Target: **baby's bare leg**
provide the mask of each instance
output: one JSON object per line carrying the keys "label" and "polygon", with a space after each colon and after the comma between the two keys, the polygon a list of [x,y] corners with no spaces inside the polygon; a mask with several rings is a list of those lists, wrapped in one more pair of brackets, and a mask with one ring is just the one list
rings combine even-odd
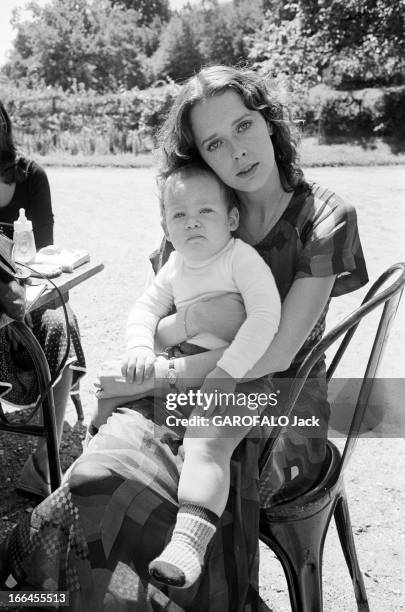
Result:
{"label": "baby's bare leg", "polygon": [[[215,533],[218,520],[223,513],[228,499],[230,484],[230,462],[233,451],[250,430],[252,425],[232,427],[228,426],[221,427],[214,425],[211,418],[207,427],[188,427],[183,441],[185,456],[178,489],[179,511],[171,540],[159,557],[150,563],[149,570],[151,575],[162,583],[179,587],[187,587],[194,583],[200,576],[207,547]],[[233,406],[227,413],[240,414],[241,410]],[[204,415],[201,411],[193,411],[193,414]]]}
{"label": "baby's bare leg", "polygon": [[[228,426],[220,427],[211,424],[206,430],[201,427],[188,428],[183,442],[185,457],[179,482],[178,495],[179,502],[186,501],[205,507],[219,516],[224,512],[229,493],[230,481],[230,460],[235,449],[250,430],[251,426]],[[207,437],[198,437],[205,433]]]}

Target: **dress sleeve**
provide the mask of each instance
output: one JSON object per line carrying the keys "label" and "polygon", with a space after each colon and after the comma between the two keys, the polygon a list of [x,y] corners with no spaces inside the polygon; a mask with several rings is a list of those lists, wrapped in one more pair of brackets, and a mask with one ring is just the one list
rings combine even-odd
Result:
{"label": "dress sleeve", "polygon": [[334,194],[323,191],[319,196],[315,189],[314,214],[303,226],[300,236],[303,246],[299,256],[295,278],[318,277],[337,275],[331,297],[336,297],[355,290],[368,283],[368,276],[358,231],[356,210],[352,207],[346,204]]}
{"label": "dress sleeve", "polygon": [[50,189],[47,176],[43,168],[34,162],[31,162],[28,174],[29,204],[29,213],[27,210],[27,216],[32,220],[34,236],[37,249],[53,244],[53,231],[54,219],[52,210]]}

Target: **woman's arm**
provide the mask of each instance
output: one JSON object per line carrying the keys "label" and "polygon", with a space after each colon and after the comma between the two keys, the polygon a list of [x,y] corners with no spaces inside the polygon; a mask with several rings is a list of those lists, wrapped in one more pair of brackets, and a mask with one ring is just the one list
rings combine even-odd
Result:
{"label": "woman's arm", "polygon": [[[270,373],[287,370],[295,356],[313,329],[329,298],[334,284],[335,275],[325,277],[297,279],[293,284],[282,305],[281,319],[279,329],[267,351],[251,370],[247,373],[246,378],[258,378]],[[212,351],[176,360],[176,369],[183,384],[187,387],[191,386],[190,381],[196,386],[201,384],[206,376],[215,366],[221,355],[223,350]]]}
{"label": "woman's arm", "polygon": [[51,197],[49,184],[47,176],[44,170],[33,161],[32,166],[31,174],[28,179],[29,199],[27,214],[33,223],[33,229],[36,246],[37,249],[53,244],[53,227],[54,221],[51,202]]}
{"label": "woman's arm", "polygon": [[247,317],[241,295],[237,293],[224,292],[223,295],[199,301],[179,310],[175,313],[160,320],[156,331],[155,340],[157,345],[161,347],[174,346],[191,338],[201,332],[209,332],[227,342],[232,342],[238,330]]}
{"label": "woman's arm", "polygon": [[280,325],[277,333],[265,354],[247,374],[246,378],[257,378],[272,372],[283,371],[288,369],[292,361],[312,331],[328,301],[335,281],[335,275],[324,277],[314,277],[298,279],[294,282],[283,303]]}
{"label": "woman's arm", "polygon": [[[245,378],[258,378],[270,373],[286,370],[297,353],[311,332],[327,302],[334,284],[335,275],[326,277],[297,279],[293,284],[282,305],[281,319],[278,331],[267,351],[251,370],[247,374]],[[193,387],[201,386],[207,376],[216,366],[224,350],[218,349],[191,356],[178,358],[175,361],[175,369],[178,375],[177,387],[180,391]],[[146,380],[140,385],[132,384],[125,394],[137,394],[141,397],[155,393],[159,395],[163,394],[169,390],[166,378],[168,367],[168,361],[164,359],[158,359],[155,363],[154,376]],[[113,394],[122,395],[122,388],[113,389]]]}

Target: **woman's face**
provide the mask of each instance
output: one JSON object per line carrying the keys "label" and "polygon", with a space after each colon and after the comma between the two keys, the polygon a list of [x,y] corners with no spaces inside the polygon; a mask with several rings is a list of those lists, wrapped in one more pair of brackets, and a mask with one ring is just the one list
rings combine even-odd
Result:
{"label": "woman's face", "polygon": [[190,113],[191,128],[195,139],[196,146],[203,160],[207,163],[223,182],[237,191],[253,193],[269,186],[278,174],[278,170],[275,162],[273,145],[270,137],[271,129],[260,112],[248,109],[245,105],[241,96],[231,89],[223,93],[197,103],[192,109]]}

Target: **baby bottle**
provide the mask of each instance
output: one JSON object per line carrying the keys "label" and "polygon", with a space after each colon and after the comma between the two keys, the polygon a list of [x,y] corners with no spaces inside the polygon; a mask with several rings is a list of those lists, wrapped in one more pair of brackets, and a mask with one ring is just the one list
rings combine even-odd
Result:
{"label": "baby bottle", "polygon": [[25,217],[25,208],[19,208],[19,216],[18,220],[14,221],[14,231],[13,235],[14,247],[14,252],[13,252],[15,261],[21,263],[30,263],[35,257],[36,253],[36,249],[32,226],[32,222]]}

